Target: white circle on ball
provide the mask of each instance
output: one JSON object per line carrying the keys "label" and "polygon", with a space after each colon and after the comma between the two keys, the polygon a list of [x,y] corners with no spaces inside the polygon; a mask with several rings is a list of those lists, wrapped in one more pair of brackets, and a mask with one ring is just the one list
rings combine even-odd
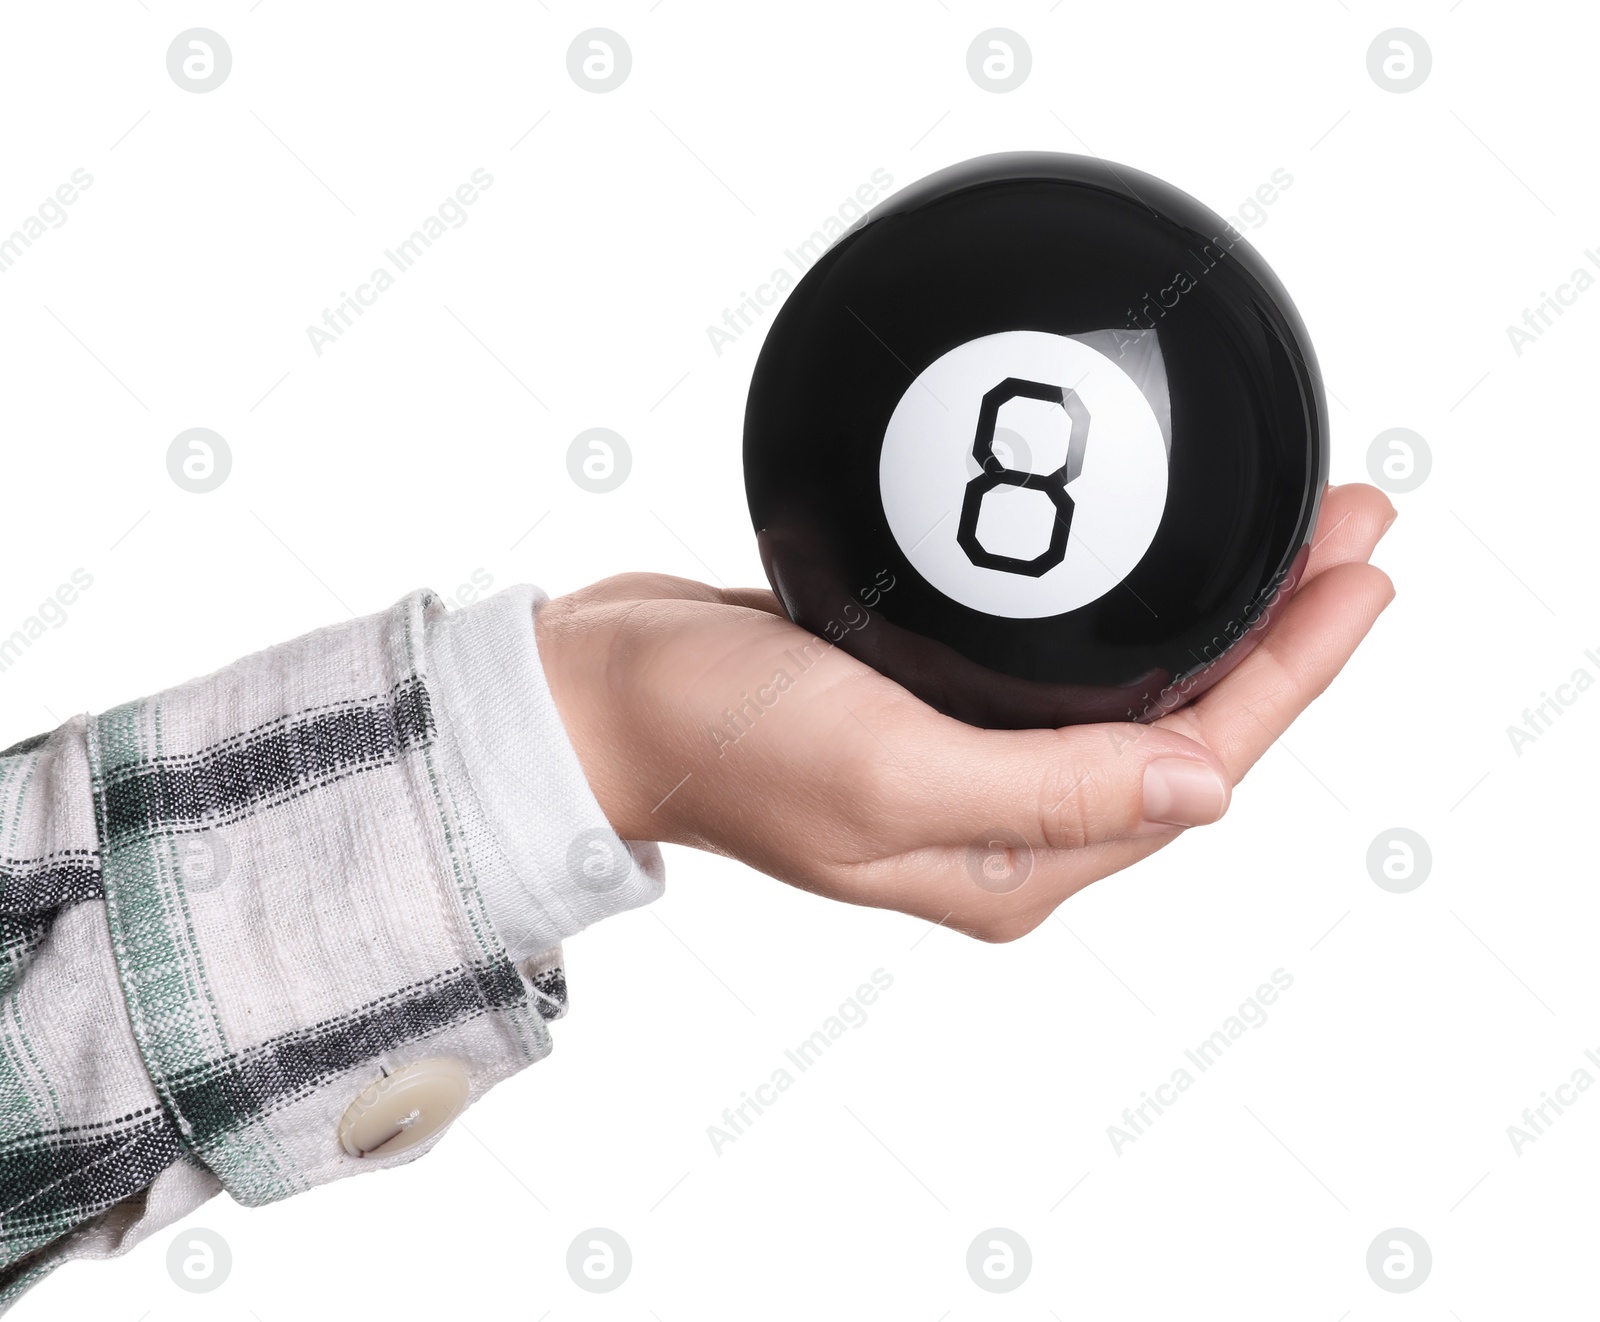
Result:
{"label": "white circle on ball", "polygon": [[[1110,354],[1075,338],[1039,331],[1009,331],[976,338],[945,353],[924,369],[904,392],[886,428],[879,463],[880,494],[890,530],[912,566],[938,591],[973,610],[1006,618],[1042,618],[1068,613],[1107,595],[1133,571],[1153,542],[1166,505],[1169,450],[1147,392],[1165,399],[1164,371],[1153,332],[1097,337]],[[1087,412],[1080,465],[1067,462],[1075,424],[1065,407],[1038,398],[1017,397],[1000,404],[993,431],[1020,436],[1025,445],[998,443],[993,452],[1003,466],[1014,453],[1027,453],[1027,471],[1041,476],[1068,464],[1065,492],[1072,504],[1064,555],[1041,574],[976,562],[957,538],[963,509],[976,471],[974,449],[985,395],[1013,379],[1076,395],[1078,421]],[[1047,553],[1060,512],[1043,490],[1007,483],[983,494],[975,530],[983,551],[1017,566]],[[1117,361],[1118,343],[1127,344],[1126,368]]]}

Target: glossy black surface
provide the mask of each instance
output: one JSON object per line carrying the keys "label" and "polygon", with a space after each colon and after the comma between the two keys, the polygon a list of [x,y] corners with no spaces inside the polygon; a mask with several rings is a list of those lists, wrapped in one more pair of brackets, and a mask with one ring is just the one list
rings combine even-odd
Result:
{"label": "glossy black surface", "polygon": [[[744,458],[748,502],[771,584],[795,622],[837,642],[946,713],[979,725],[1009,727],[1151,717],[1199,693],[1252,645],[1297,577],[1326,475],[1326,403],[1307,333],[1281,284],[1251,246],[1196,200],[1150,175],[1090,158],[1021,153],[981,158],[933,175],[893,196],[836,243],[799,282],[774,320],[755,369],[745,419]],[[907,386],[932,360],[976,336],[1017,329],[1077,334],[1150,327],[1158,331],[1172,404],[1168,496],[1152,546],[1118,587],[1074,611],[1044,618],[1010,619],[973,609],[944,596],[911,566],[890,531],[879,492],[878,463],[885,426]]]}

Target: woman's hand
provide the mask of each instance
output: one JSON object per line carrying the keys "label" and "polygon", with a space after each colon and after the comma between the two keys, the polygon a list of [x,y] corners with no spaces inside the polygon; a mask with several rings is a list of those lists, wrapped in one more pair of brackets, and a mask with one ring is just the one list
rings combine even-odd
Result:
{"label": "woman's hand", "polygon": [[653,573],[620,575],[545,604],[536,615],[536,636],[552,692],[598,801],[620,836],[695,845],[737,859],[788,883],[840,900],[897,909],[990,940],[1010,940],[1033,929],[1073,892],[1170,844],[1183,830],[1221,818],[1234,786],[1303,709],[1333,680],[1394,594],[1388,576],[1366,562],[1395,515],[1387,499],[1371,486],[1353,485],[1327,490],[1304,579],[1256,649],[1197,701],[1148,725],[1117,723],[1022,731],[979,730],[939,714],[892,681],[791,623],[765,589],[724,589]]}

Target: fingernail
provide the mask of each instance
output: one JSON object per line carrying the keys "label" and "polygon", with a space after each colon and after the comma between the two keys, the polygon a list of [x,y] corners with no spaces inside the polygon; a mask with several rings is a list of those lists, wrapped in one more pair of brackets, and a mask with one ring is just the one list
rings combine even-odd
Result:
{"label": "fingernail", "polygon": [[1393,525],[1398,517],[1398,511],[1394,511],[1382,527],[1379,536],[1380,540],[1389,530]]}
{"label": "fingernail", "polygon": [[1159,758],[1148,764],[1143,775],[1144,817],[1148,822],[1186,827],[1212,823],[1223,815],[1228,801],[1227,789],[1218,773],[1206,762],[1185,758]]}

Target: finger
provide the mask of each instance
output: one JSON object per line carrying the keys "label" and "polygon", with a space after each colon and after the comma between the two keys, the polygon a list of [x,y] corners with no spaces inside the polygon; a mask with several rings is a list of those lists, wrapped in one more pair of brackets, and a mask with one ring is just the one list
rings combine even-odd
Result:
{"label": "finger", "polygon": [[1313,536],[1311,552],[1302,582],[1308,582],[1322,572],[1339,564],[1367,561],[1395,516],[1394,507],[1382,492],[1364,483],[1328,488],[1324,497]]}
{"label": "finger", "polygon": [[893,852],[934,844],[964,847],[1010,838],[1031,849],[1075,850],[1123,837],[1164,833],[1176,826],[1202,825],[1219,819],[1227,809],[1230,783],[1225,766],[1207,748],[1175,731],[1130,724],[1082,726],[1056,730],[997,731],[976,729],[938,715],[922,705],[898,704],[888,708],[852,712],[874,742],[846,750],[841,776],[865,781],[848,794],[875,833],[875,844]]}
{"label": "finger", "polygon": [[1393,585],[1383,572],[1369,565],[1349,563],[1330,568],[1297,592],[1259,644],[1236,669],[1192,705],[1159,720],[1155,727],[1191,738],[1216,753],[1235,784],[1308,705],[1330,684],[1395,595]]}
{"label": "finger", "polygon": [[741,588],[722,588],[720,595],[725,604],[760,610],[784,618],[789,618],[776,597],[770,590],[762,588]]}

